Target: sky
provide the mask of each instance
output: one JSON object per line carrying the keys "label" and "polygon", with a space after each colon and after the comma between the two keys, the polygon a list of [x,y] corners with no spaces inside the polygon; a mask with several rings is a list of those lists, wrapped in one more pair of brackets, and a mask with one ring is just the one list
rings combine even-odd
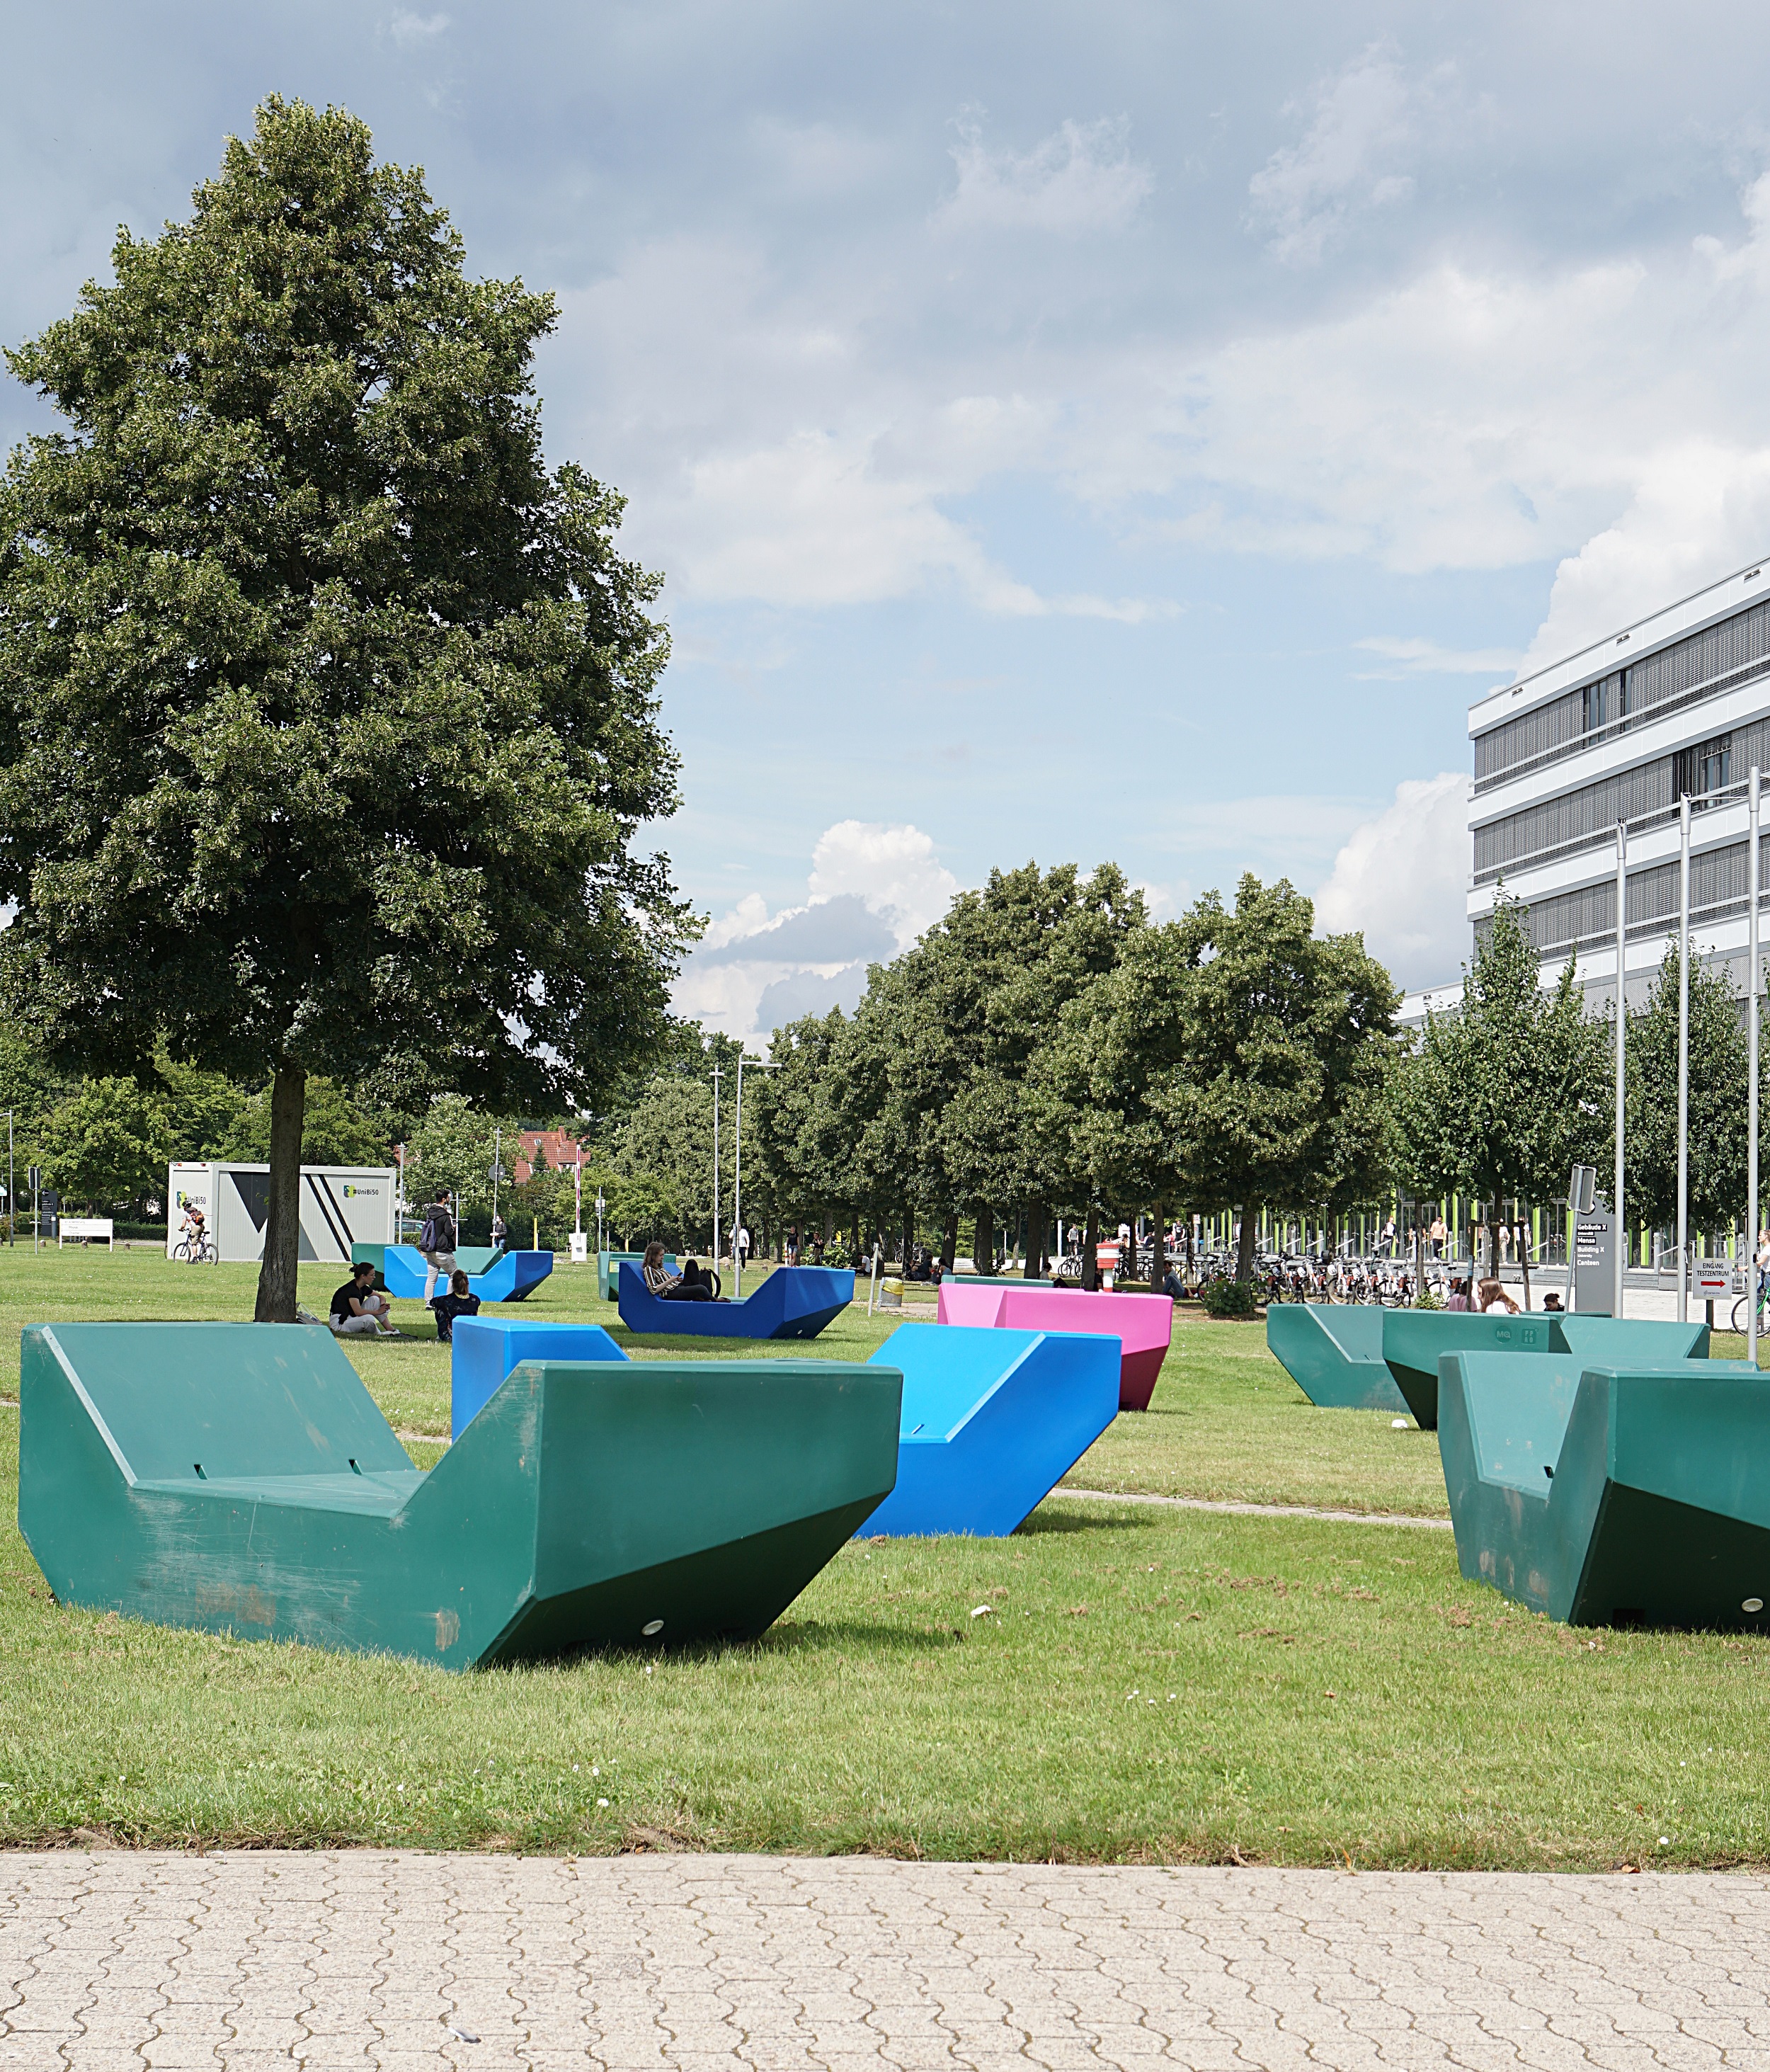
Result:
{"label": "sky", "polygon": [[[1164,917],[1250,870],[1314,894],[1323,925],[1357,929],[1407,986],[1454,980],[1466,952],[1468,705],[1488,689],[1770,552],[1770,17],[1746,4],[1197,6],[712,4],[121,5],[1,6],[0,339],[15,343],[68,310],[124,223],[140,235],[175,217],[269,92],[345,105],[369,121],[383,156],[420,165],[466,239],[470,271],[553,290],[560,315],[536,368],[550,460],[577,459],[626,495],[625,550],[660,573],[673,646],[663,713],[683,760],[681,809],[646,834],[709,925],[677,989],[681,1009],[740,1034],[857,998],[866,974],[999,866],[1116,861]],[[36,398],[0,381],[0,436],[9,444],[47,421]]]}

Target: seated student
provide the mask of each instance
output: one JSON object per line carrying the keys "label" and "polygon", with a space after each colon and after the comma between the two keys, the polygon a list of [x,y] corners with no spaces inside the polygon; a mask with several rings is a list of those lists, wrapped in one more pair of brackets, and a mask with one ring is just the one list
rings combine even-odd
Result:
{"label": "seated student", "polygon": [[1176,1268],[1171,1264],[1166,1271],[1161,1291],[1172,1300],[1179,1301],[1184,1298],[1185,1293],[1185,1285]]}
{"label": "seated student", "polygon": [[1452,1281],[1450,1294],[1444,1305],[1447,1311],[1468,1313],[1472,1308],[1468,1290],[1469,1285],[1465,1279],[1456,1278]]}
{"label": "seated student", "polygon": [[437,1342],[451,1344],[453,1324],[458,1317],[478,1315],[482,1299],[470,1292],[470,1281],[466,1272],[458,1269],[452,1273],[448,1290],[433,1297],[429,1305],[436,1314]]}
{"label": "seated student", "polygon": [[373,1291],[372,1283],[376,1270],[372,1262],[362,1261],[353,1266],[351,1278],[335,1292],[330,1305],[331,1329],[341,1335],[372,1335],[396,1338],[402,1334],[387,1325],[391,1307],[388,1297]]}
{"label": "seated student", "polygon": [[687,1260],[681,1274],[671,1275],[663,1265],[663,1246],[655,1240],[647,1245],[642,1264],[642,1274],[648,1291],[662,1300],[708,1301],[717,1298],[709,1274],[692,1259]]}
{"label": "seated student", "polygon": [[1486,1278],[1478,1283],[1477,1295],[1479,1309],[1483,1314],[1501,1309],[1510,1314],[1519,1314],[1519,1306],[1505,1291],[1497,1278]]}
{"label": "seated student", "polygon": [[1542,1307],[1546,1313],[1563,1313],[1564,1306],[1561,1296],[1551,1292],[1545,1296]]}

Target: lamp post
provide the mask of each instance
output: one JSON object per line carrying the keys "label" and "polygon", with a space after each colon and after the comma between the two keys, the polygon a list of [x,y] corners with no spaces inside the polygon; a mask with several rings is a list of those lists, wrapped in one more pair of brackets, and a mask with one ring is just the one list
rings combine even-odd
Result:
{"label": "lamp post", "polygon": [[1679,1262],[1678,1322],[1687,1322],[1689,1278],[1688,1229],[1689,960],[1690,832],[1690,800],[1687,791],[1680,796],[1679,929],[1679,1001],[1678,1073],[1678,1150],[1677,1243]]}
{"label": "lamp post", "polygon": [[712,1069],[713,1087],[713,1270],[717,1272],[720,1260],[720,1083],[722,1069],[716,1062]]}
{"label": "lamp post", "polygon": [[1748,1141],[1747,1159],[1748,1206],[1748,1359],[1756,1370],[1758,1361],[1759,1322],[1758,1306],[1759,1155],[1760,1098],[1759,1075],[1760,970],[1760,769],[1756,764],[1751,768],[1748,798]]}
{"label": "lamp post", "polygon": [[741,1227],[741,1099],[744,1069],[746,1063],[754,1069],[769,1071],[778,1069],[778,1064],[758,1059],[746,1059],[741,1049],[737,1064],[736,1131],[733,1227],[734,1242],[734,1282],[736,1299],[742,1299],[742,1254],[737,1245],[736,1235]]}
{"label": "lamp post", "polygon": [[1624,1316],[1627,1227],[1624,1202],[1624,1163],[1626,1012],[1625,968],[1626,950],[1626,882],[1627,822],[1620,818],[1616,828],[1616,979],[1615,1067],[1615,1147],[1612,1207],[1614,1281],[1612,1315],[1619,1320]]}

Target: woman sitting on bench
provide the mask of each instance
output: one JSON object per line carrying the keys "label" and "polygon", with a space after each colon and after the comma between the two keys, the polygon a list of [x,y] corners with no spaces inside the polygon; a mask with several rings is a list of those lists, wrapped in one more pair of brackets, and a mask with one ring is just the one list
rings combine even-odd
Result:
{"label": "woman sitting on bench", "polygon": [[717,1299],[713,1276],[691,1258],[686,1260],[682,1273],[672,1276],[663,1266],[663,1245],[655,1240],[647,1246],[641,1271],[647,1291],[661,1300],[706,1301]]}

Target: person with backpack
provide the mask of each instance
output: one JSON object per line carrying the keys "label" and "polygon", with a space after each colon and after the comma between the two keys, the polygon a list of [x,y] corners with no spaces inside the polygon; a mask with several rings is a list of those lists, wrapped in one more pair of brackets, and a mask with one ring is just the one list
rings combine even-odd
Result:
{"label": "person with backpack", "polygon": [[446,1185],[438,1188],[434,1202],[427,1207],[417,1245],[428,1264],[424,1299],[427,1306],[432,1301],[439,1278],[447,1281],[456,1268],[457,1227],[449,1207],[449,1191]]}

